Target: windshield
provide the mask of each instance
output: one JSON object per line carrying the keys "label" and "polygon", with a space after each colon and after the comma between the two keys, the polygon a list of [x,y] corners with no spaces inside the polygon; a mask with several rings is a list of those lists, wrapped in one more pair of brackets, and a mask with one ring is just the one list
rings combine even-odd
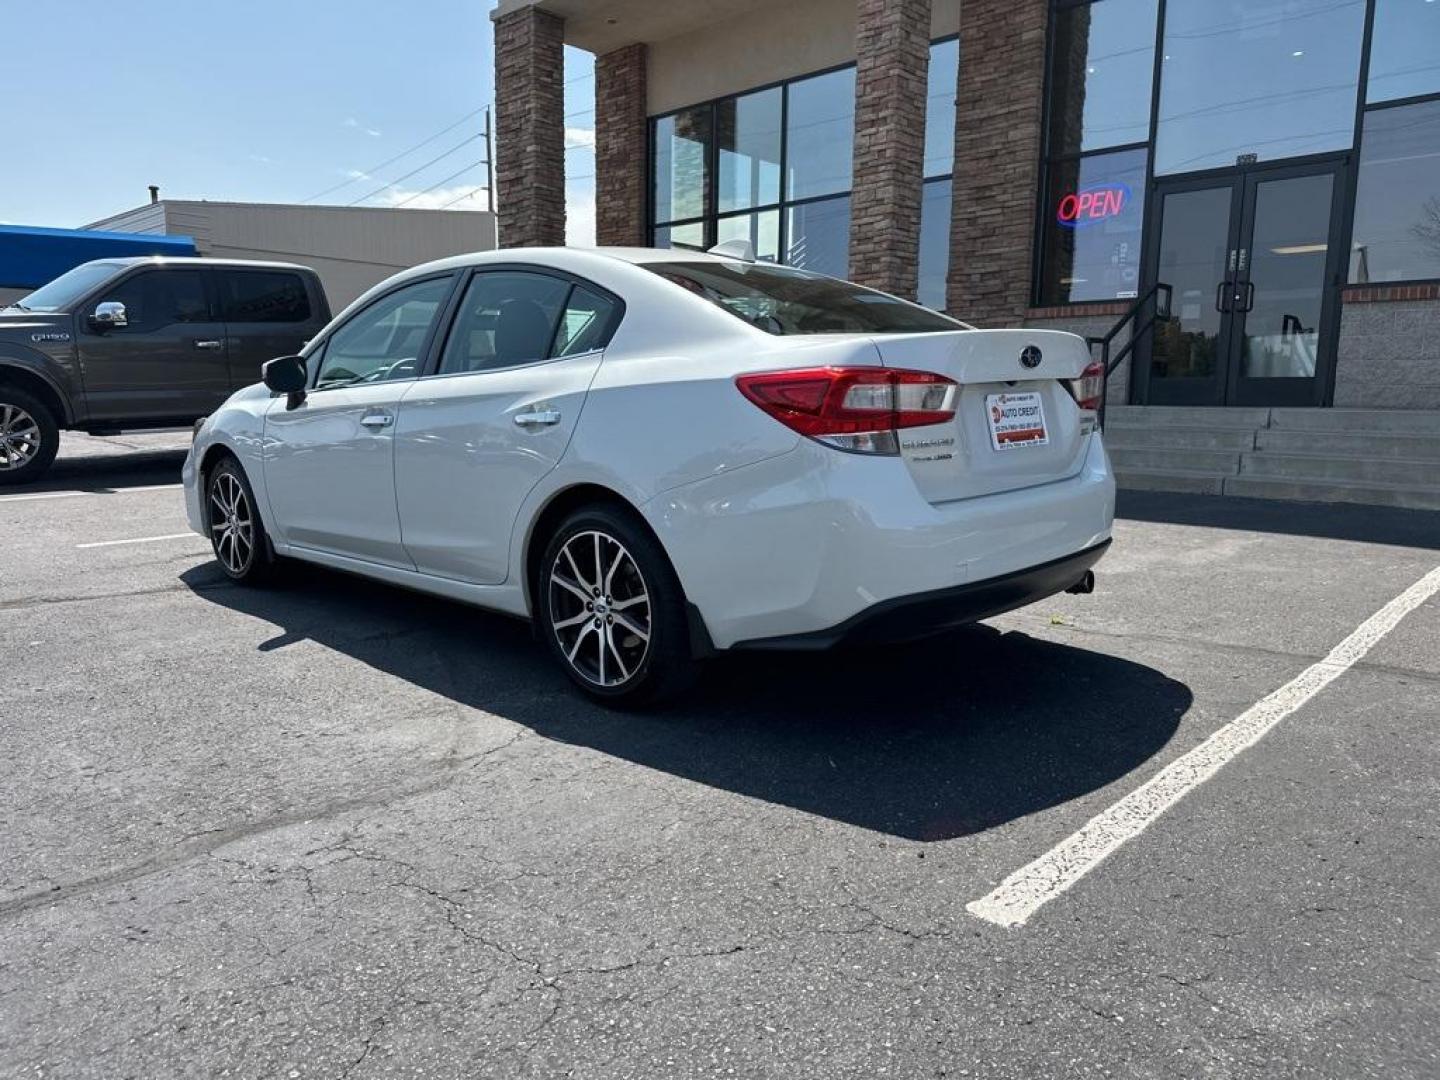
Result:
{"label": "windshield", "polygon": [[969,329],[967,325],[925,308],[847,282],[801,270],[762,263],[682,262],[658,261],[640,266],[714,303],[756,327],[776,335],[945,332]]}
{"label": "windshield", "polygon": [[15,306],[28,311],[43,313],[53,313],[69,309],[84,295],[114,275],[121,265],[114,262],[98,261],[81,264],[21,299]]}

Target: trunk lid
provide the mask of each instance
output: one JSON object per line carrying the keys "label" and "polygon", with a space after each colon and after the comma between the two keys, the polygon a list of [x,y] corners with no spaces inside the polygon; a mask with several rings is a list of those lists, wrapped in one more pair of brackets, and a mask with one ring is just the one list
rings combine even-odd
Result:
{"label": "trunk lid", "polygon": [[[949,423],[901,431],[901,453],[916,485],[929,502],[940,503],[1037,486],[1075,476],[1083,466],[1089,435],[1082,432],[1080,411],[1063,380],[1077,378],[1091,360],[1089,348],[1080,336],[1058,331],[1001,329],[877,336],[871,339],[884,366],[938,372],[960,383],[955,419]],[[998,450],[992,432],[991,413],[997,407],[1003,409],[1004,421]],[[1028,430],[1043,416],[1044,442],[1030,439]]]}

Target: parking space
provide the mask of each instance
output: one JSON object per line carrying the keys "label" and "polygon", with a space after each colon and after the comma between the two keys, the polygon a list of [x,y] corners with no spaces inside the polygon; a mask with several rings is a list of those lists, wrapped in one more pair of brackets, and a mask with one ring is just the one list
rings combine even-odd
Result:
{"label": "parking space", "polygon": [[1440,866],[1440,597],[1422,598],[1358,660],[1018,926],[999,926],[966,909],[1315,663],[1440,563],[1436,515],[1128,494],[1093,597],[1065,596],[922,645],[832,655],[731,657],[715,665],[695,695],[661,713],[618,715],[582,702],[516,621],[302,566],[263,591],[231,587],[185,527],[177,480],[183,435],[123,447],[75,438],[43,489],[0,493],[0,706],[7,748],[0,764],[0,1076],[469,1077],[1435,1076],[1439,1070]]}

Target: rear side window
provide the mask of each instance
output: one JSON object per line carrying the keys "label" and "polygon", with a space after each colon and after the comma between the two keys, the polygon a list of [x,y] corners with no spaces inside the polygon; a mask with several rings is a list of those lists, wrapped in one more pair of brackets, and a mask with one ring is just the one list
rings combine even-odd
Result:
{"label": "rear side window", "polygon": [[247,323],[295,323],[307,321],[311,316],[311,308],[303,280],[298,274],[282,271],[250,271],[220,270],[220,276],[223,318],[228,322]]}
{"label": "rear side window", "polygon": [[202,275],[198,271],[152,270],[133,275],[102,294],[101,302],[117,301],[125,305],[127,325],[107,332],[113,334],[131,334],[151,332],[176,324],[209,322],[211,318]]}
{"label": "rear side window", "polygon": [[603,347],[614,319],[615,306],[611,301],[588,289],[578,285],[573,288],[565,306],[554,344],[553,355],[557,357],[576,355]]}
{"label": "rear side window", "polygon": [[572,287],[568,281],[542,274],[519,271],[498,271],[476,274],[467,289],[443,355],[439,374],[450,374],[486,371],[548,359],[560,317]]}
{"label": "rear side window", "polygon": [[449,276],[420,282],[397,289],[366,307],[334,332],[323,348],[320,371],[316,383],[316,390],[346,385],[414,378],[418,373],[418,362],[431,326],[453,283]]}

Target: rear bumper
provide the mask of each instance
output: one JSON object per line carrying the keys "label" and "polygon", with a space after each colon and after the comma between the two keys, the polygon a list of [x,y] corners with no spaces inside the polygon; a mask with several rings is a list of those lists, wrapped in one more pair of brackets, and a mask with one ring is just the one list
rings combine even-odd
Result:
{"label": "rear bumper", "polygon": [[1007,612],[1038,601],[1072,587],[1104,554],[1112,542],[1108,539],[1086,550],[1031,568],[979,582],[880,602],[831,628],[799,634],[738,642],[731,648],[749,650],[823,650],[842,645],[891,643],[921,638]]}

